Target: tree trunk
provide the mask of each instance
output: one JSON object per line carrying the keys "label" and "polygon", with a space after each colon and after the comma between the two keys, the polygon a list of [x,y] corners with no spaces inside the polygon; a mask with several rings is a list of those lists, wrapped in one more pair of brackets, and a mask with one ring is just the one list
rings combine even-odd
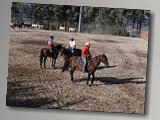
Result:
{"label": "tree trunk", "polygon": [[140,19],[139,31],[141,31],[142,27],[143,17],[142,15]]}
{"label": "tree trunk", "polygon": [[69,31],[70,22],[70,18],[69,16],[67,23],[67,31]]}
{"label": "tree trunk", "polygon": [[132,27],[134,30],[135,24],[135,17],[133,17],[133,23]]}
{"label": "tree trunk", "polygon": [[136,21],[137,19],[137,33],[139,30],[139,19],[137,17]]}
{"label": "tree trunk", "polygon": [[57,20],[57,28],[56,28],[58,31],[59,27],[59,22]]}
{"label": "tree trunk", "polygon": [[51,30],[50,19],[48,21],[48,29]]}

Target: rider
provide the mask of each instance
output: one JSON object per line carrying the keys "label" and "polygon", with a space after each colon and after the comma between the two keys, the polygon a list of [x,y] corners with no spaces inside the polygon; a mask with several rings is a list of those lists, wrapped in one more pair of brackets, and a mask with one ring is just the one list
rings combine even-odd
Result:
{"label": "rider", "polygon": [[74,56],[74,51],[76,47],[76,42],[75,44],[74,38],[71,38],[69,44],[69,48],[71,52],[71,56]]}
{"label": "rider", "polygon": [[50,36],[48,40],[48,46],[51,50],[53,53],[54,45],[54,37],[52,36]]}
{"label": "rider", "polygon": [[83,72],[87,72],[87,66],[89,58],[91,55],[89,49],[91,44],[88,42],[84,44],[86,45],[85,46],[82,50],[82,54],[81,58],[82,56],[83,66]]}

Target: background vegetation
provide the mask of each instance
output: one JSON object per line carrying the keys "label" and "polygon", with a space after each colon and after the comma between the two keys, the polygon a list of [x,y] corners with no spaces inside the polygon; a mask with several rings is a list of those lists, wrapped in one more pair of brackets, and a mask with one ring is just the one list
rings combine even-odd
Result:
{"label": "background vegetation", "polygon": [[[149,10],[133,9],[110,8],[102,7],[97,7],[83,6],[82,18],[81,25],[81,32],[91,33],[98,34],[108,34],[124,36],[139,36],[141,30],[145,31],[149,31],[150,12]],[[19,21],[24,21],[25,24],[31,24],[35,23],[44,25],[45,29],[52,30],[58,30],[60,25],[61,26],[65,26],[67,32],[69,27],[72,27],[76,29],[76,31],[78,30],[79,16],[80,10],[80,6],[57,5],[51,4],[42,4],[24,3],[14,2],[12,3],[11,14],[11,20],[16,22]]]}

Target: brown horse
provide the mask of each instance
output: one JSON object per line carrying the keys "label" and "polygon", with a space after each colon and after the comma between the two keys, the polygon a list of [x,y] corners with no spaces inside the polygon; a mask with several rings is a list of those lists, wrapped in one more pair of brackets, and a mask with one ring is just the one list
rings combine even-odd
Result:
{"label": "brown horse", "polygon": [[[43,66],[42,68],[43,58],[44,60],[44,68],[46,68],[46,65],[45,65],[47,57],[51,57],[52,59],[52,67],[55,68],[56,58],[57,60],[58,55],[61,50],[62,46],[62,44],[58,44],[60,45],[56,45],[54,48],[53,47],[51,51],[49,48],[45,48],[41,49],[40,54],[40,66],[42,70]],[[54,59],[54,63],[53,65],[53,61]]]}
{"label": "brown horse", "polygon": [[[92,75],[92,78],[91,85],[93,85],[94,79],[95,78],[94,74],[98,66],[101,62],[105,64],[107,68],[109,66],[108,57],[107,59],[106,55],[102,54],[103,55],[99,55],[93,58],[92,57],[88,63],[88,68],[87,70],[88,74],[87,85],[89,85],[90,76]],[[76,57],[71,57],[68,62],[70,69],[70,71],[71,81],[74,82],[73,75],[73,74],[75,70],[80,70],[81,72],[83,68],[83,64],[81,58],[82,57],[74,56]]]}

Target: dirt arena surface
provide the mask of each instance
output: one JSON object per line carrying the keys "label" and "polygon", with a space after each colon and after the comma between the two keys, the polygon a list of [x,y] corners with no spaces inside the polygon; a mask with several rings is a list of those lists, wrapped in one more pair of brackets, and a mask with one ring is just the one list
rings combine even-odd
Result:
{"label": "dirt arena surface", "polygon": [[[8,74],[7,91],[7,106],[30,107],[58,109],[81,110],[97,111],[114,112],[137,113],[144,114],[145,94],[146,79],[147,65],[147,56],[148,42],[138,38],[131,38],[115,36],[105,35],[98,35],[79,33],[71,33],[59,31],[32,30],[28,30],[24,32],[13,32],[11,29],[9,48]],[[58,56],[55,70],[51,66],[51,62],[50,58],[46,60],[46,65],[47,69],[40,69],[39,56],[40,50],[45,47],[47,47],[47,40],[50,35],[53,35],[55,38],[57,43],[61,43],[65,46],[68,46],[69,40],[72,37],[74,37],[78,48],[82,48],[84,44],[88,41],[92,44],[90,49],[93,56],[99,55],[104,53],[108,58],[109,62],[109,68],[105,68],[103,64],[100,65],[95,73],[95,77],[94,86],[90,87],[86,85],[87,73],[83,73],[77,70],[74,74],[75,83],[71,82],[69,73],[68,71],[60,72],[64,61],[62,56]]]}

